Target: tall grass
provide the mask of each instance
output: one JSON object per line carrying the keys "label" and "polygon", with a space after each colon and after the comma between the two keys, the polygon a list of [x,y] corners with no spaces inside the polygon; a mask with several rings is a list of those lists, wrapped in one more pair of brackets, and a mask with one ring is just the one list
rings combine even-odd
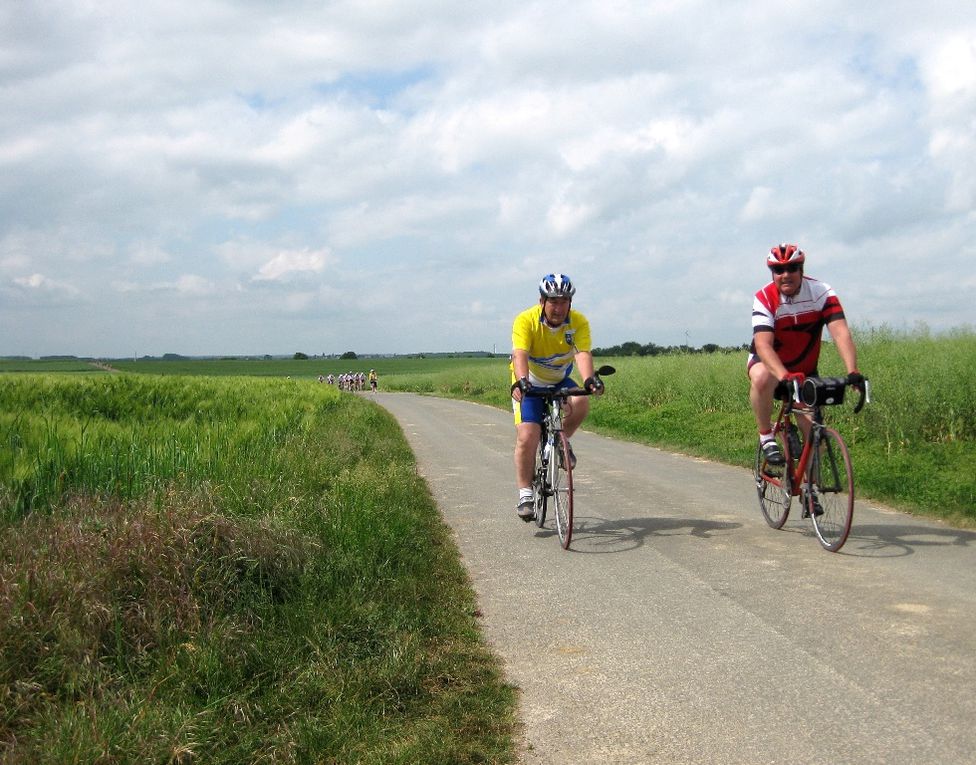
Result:
{"label": "tall grass", "polygon": [[180,379],[127,376],[86,376],[78,378],[26,375],[0,379],[0,476],[13,498],[2,510],[15,516],[59,502],[68,492],[109,495],[129,499],[172,485],[188,488],[207,481],[225,492],[241,492],[252,479],[267,479],[268,462],[256,458],[309,425],[313,416],[322,416],[337,403],[337,396],[310,397],[297,386],[267,386],[251,378],[197,378],[192,385]]}
{"label": "tall grass", "polygon": [[[942,517],[968,525],[976,525],[976,387],[972,382],[976,373],[976,333],[966,329],[935,337],[922,330],[902,332],[881,328],[856,332],[861,370],[872,379],[872,404],[855,416],[848,405],[827,410],[828,421],[839,429],[851,446],[859,495],[875,498],[906,510]],[[633,440],[747,467],[752,465],[756,442],[756,429],[749,405],[744,352],[599,359],[616,365],[618,373],[607,380],[607,395],[593,405],[587,427]],[[407,375],[388,377],[386,387],[471,399],[509,408],[507,365],[499,360],[488,366],[464,366],[424,376]],[[833,347],[826,342],[819,371],[825,376],[845,373]]]}
{"label": "tall grass", "polygon": [[451,541],[396,423],[386,413],[355,397],[313,383],[281,380],[102,376],[0,379],[0,404],[7,441],[17,447],[2,480],[6,519],[0,527],[0,761],[7,763],[105,762],[474,763],[511,761],[515,697],[479,636],[474,598]]}

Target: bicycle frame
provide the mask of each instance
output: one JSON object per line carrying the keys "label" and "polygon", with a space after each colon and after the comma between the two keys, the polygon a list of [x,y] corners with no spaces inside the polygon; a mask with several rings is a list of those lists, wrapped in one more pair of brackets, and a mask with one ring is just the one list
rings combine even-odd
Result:
{"label": "bicycle frame", "polygon": [[[562,547],[568,549],[572,538],[574,503],[573,468],[569,443],[563,430],[563,407],[570,397],[591,395],[590,391],[582,388],[562,388],[536,387],[529,390],[525,395],[542,398],[544,407],[539,444],[539,457],[533,481],[536,495],[535,521],[539,528],[544,526],[550,499],[554,508],[556,530]],[[615,369],[609,366],[601,366],[597,371],[598,377],[613,374]]]}
{"label": "bicycle frame", "polygon": [[810,427],[805,438],[799,455],[794,455],[790,452],[791,448],[788,444],[784,452],[787,460],[785,468],[791,473],[790,479],[791,491],[792,496],[800,496],[802,488],[796,477],[807,477],[807,467],[815,448],[819,443],[821,432],[824,428],[823,415],[821,407],[813,407],[808,410],[798,410],[794,407],[789,405],[794,402],[785,402],[774,428],[774,433],[780,432],[785,435],[789,427],[798,427],[796,413],[798,412],[810,419]]}
{"label": "bicycle frame", "polygon": [[[774,430],[785,433],[789,425],[797,426],[796,413],[806,417],[810,422],[810,428],[805,439],[799,456],[791,455],[797,462],[792,472],[794,478],[798,476],[805,477],[809,480],[807,466],[827,429],[824,423],[823,406],[804,406],[799,399],[799,383],[793,380],[794,396],[783,403]],[[865,403],[870,403],[870,384],[866,379],[861,397],[854,409],[855,413],[859,412]],[[794,480],[793,496],[799,496],[800,488]],[[788,458],[787,467],[791,467],[792,461]]]}
{"label": "bicycle frame", "polygon": [[[774,437],[780,442],[785,461],[783,466],[772,466],[766,462],[761,447],[756,450],[755,477],[761,508],[768,524],[778,530],[788,518],[792,496],[802,497],[805,517],[810,517],[816,535],[825,550],[836,552],[844,543],[849,533],[853,514],[854,498],[853,472],[847,447],[840,433],[824,424],[823,409],[820,405],[804,406],[800,400],[799,382],[793,381],[792,395],[784,400],[773,428]],[[809,420],[810,426],[798,455],[789,437],[790,432],[796,429],[799,415]],[[870,399],[870,383],[865,379],[855,411],[859,412]]]}
{"label": "bicycle frame", "polygon": [[545,412],[542,420],[539,447],[539,460],[534,481],[536,489],[536,523],[539,528],[544,526],[550,499],[554,507],[557,534],[564,549],[568,549],[572,535],[573,501],[573,488],[572,467],[566,454],[568,443],[563,433],[562,418],[564,402],[574,389],[545,389],[537,395],[544,399]]}

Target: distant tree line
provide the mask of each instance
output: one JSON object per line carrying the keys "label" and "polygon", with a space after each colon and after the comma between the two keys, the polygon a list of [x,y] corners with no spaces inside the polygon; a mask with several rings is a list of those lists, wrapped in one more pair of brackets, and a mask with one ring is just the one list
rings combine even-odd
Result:
{"label": "distant tree line", "polygon": [[633,341],[629,341],[615,346],[594,348],[592,352],[594,356],[651,356],[673,354],[687,354],[723,352],[727,353],[747,351],[749,345],[731,346],[721,346],[711,343],[705,344],[698,348],[686,345],[670,346],[661,346],[652,342],[644,344]]}

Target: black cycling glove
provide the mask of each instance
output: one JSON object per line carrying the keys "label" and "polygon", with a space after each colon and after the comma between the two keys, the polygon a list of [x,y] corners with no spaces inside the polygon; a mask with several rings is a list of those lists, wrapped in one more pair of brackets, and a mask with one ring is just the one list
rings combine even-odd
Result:
{"label": "black cycling glove", "polygon": [[779,400],[788,401],[793,399],[795,394],[794,382],[798,382],[802,384],[804,378],[804,374],[788,372],[779,382],[774,390],[774,398]]}
{"label": "black cycling glove", "polygon": [[596,393],[603,392],[604,388],[604,384],[600,378],[596,375],[589,377],[585,380],[583,385],[584,389],[592,393]]}
{"label": "black cycling glove", "polygon": [[512,394],[517,389],[521,391],[523,395],[527,393],[532,387],[530,383],[527,378],[521,376],[511,387]]}

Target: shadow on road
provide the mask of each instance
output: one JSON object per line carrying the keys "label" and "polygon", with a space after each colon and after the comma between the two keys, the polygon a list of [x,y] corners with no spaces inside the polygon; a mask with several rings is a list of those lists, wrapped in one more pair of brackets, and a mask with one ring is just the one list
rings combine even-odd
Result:
{"label": "shadow on road", "polygon": [[932,526],[887,524],[859,525],[855,516],[853,527],[847,542],[839,553],[863,557],[900,557],[914,554],[921,548],[957,546],[967,547],[976,541],[976,532],[964,530]]}
{"label": "shadow on road", "polygon": [[[717,533],[738,528],[743,524],[690,518],[665,518],[645,517],[615,520],[592,517],[576,517],[574,523],[571,550],[583,553],[620,553],[642,546],[646,538],[652,536],[675,536],[679,535],[710,539]],[[539,531],[538,535],[550,535],[556,532],[547,528]]]}

